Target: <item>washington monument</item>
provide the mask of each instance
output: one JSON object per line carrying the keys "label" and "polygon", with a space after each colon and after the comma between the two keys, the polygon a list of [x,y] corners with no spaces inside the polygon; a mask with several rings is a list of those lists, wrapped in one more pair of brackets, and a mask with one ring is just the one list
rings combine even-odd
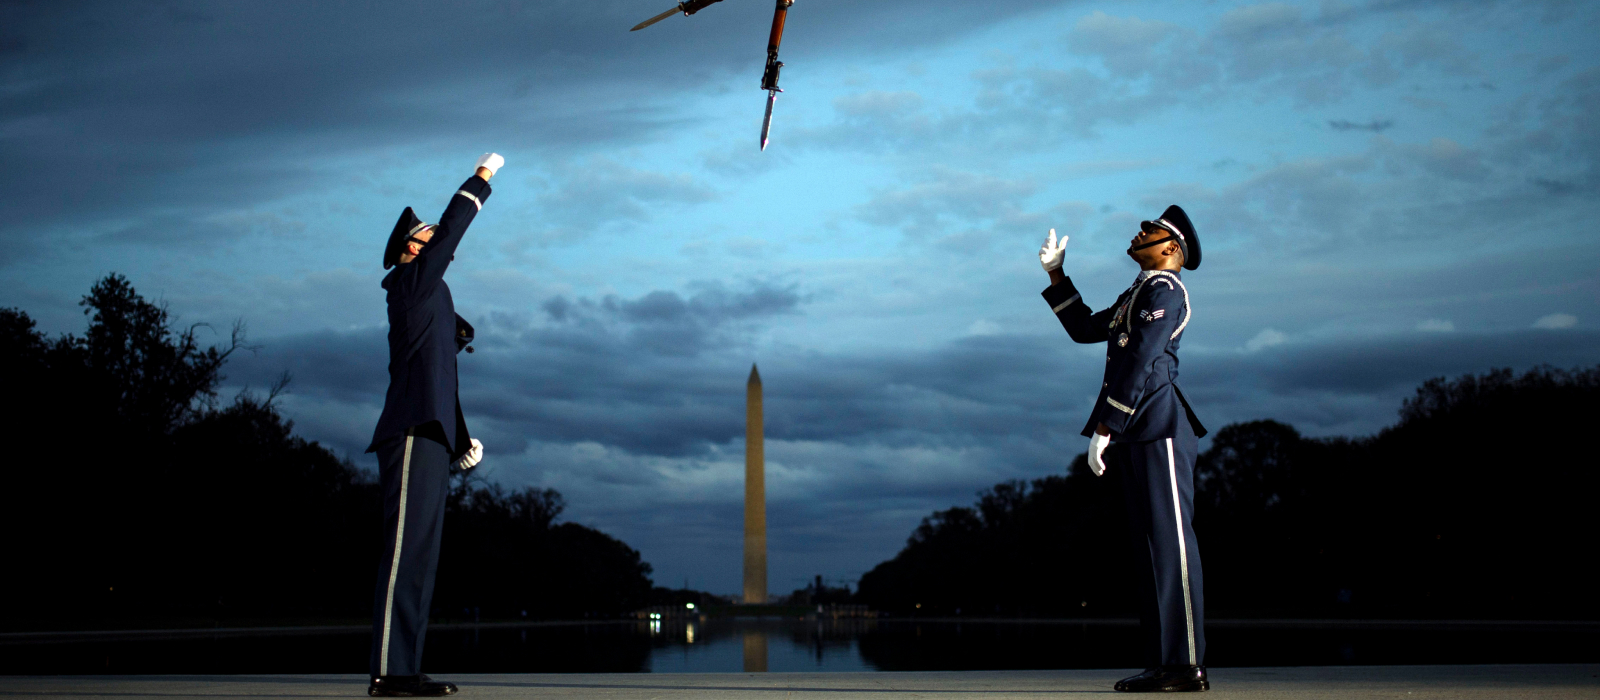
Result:
{"label": "washington monument", "polygon": [[762,386],[758,371],[753,363],[747,384],[746,464],[745,480],[743,600],[745,604],[764,604],[767,600],[767,560],[764,479],[764,452]]}

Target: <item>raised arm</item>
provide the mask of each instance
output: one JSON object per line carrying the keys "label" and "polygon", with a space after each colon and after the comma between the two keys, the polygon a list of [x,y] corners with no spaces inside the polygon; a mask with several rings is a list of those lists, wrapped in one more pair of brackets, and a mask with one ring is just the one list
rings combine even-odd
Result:
{"label": "raised arm", "polygon": [[1060,281],[1043,290],[1041,294],[1071,338],[1077,343],[1093,343],[1106,342],[1109,338],[1107,326],[1115,309],[1109,307],[1099,312],[1092,312],[1068,277],[1062,276]]}
{"label": "raised arm", "polygon": [[486,154],[478,160],[475,175],[464,182],[454,194],[424,247],[408,265],[400,282],[413,297],[420,298],[427,296],[443,277],[465,232],[493,191],[488,182],[503,163],[503,158],[495,154]]}
{"label": "raised arm", "polygon": [[421,286],[429,286],[441,279],[453,257],[463,235],[492,192],[487,180],[475,174],[463,183],[453,196],[435,228],[431,239],[412,264],[417,266],[418,281]]}
{"label": "raised arm", "polygon": [[1082,299],[1069,278],[1060,271],[1067,237],[1063,236],[1058,240],[1054,229],[1050,229],[1049,237],[1040,251],[1040,262],[1051,278],[1051,286],[1043,291],[1042,295],[1072,339],[1080,343],[1092,343],[1105,342],[1108,338],[1106,326],[1112,310],[1108,308],[1097,314],[1092,312]]}

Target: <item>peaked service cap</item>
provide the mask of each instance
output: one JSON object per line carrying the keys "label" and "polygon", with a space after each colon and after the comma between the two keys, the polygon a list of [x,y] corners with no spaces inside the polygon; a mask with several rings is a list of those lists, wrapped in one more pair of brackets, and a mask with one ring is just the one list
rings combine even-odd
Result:
{"label": "peaked service cap", "polygon": [[398,262],[400,257],[405,251],[406,242],[409,237],[429,226],[426,222],[421,221],[414,213],[412,207],[406,207],[400,216],[388,240],[383,259],[383,266],[386,270],[395,266]]}
{"label": "peaked service cap", "polygon": [[1141,229],[1147,231],[1164,231],[1177,234],[1176,239],[1184,255],[1183,268],[1190,270],[1196,269],[1201,261],[1201,247],[1194,226],[1182,208],[1177,205],[1170,205],[1157,220],[1141,222]]}

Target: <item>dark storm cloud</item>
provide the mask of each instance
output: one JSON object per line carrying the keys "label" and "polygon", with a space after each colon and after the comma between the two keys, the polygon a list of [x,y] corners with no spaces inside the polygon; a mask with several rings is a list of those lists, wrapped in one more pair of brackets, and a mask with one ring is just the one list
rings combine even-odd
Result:
{"label": "dark storm cloud", "polygon": [[[738,361],[725,357],[729,349],[746,348],[753,324],[796,311],[800,298],[794,289],[759,285],[739,290],[706,284],[688,296],[660,290],[632,299],[610,296],[596,300],[554,296],[541,304],[548,322],[536,324],[498,314],[472,319],[478,331],[477,354],[460,355],[464,400],[477,416],[531,427],[525,438],[562,442],[592,441],[649,454],[685,454],[702,449],[705,443],[728,441],[739,428],[733,408],[721,400],[731,377],[742,378]],[[326,331],[266,340],[256,356],[242,358],[230,372],[230,383],[263,386],[286,369],[294,376],[293,392],[344,403],[380,406],[387,382],[385,329],[376,328],[349,332]],[[706,357],[711,349],[721,350],[721,356]]]}
{"label": "dark storm cloud", "polygon": [[1329,126],[1336,131],[1367,131],[1375,133],[1379,133],[1393,126],[1395,122],[1391,119],[1375,120],[1368,122],[1354,122],[1345,119],[1329,120]]}
{"label": "dark storm cloud", "polygon": [[1550,195],[1561,196],[1572,194],[1579,191],[1583,188],[1579,183],[1568,181],[1562,181],[1536,177],[1530,181]]}
{"label": "dark storm cloud", "polygon": [[[560,295],[546,299],[541,323],[494,316],[477,320],[479,353],[461,356],[463,401],[477,420],[493,421],[522,443],[500,447],[520,451],[532,442],[565,444],[591,442],[638,455],[672,457],[699,455],[743,437],[743,383],[752,355],[747,337],[780,316],[801,311],[801,297],[794,289],[753,286],[738,290],[711,286],[688,296],[661,290],[633,298],[574,299]],[[767,391],[769,440],[838,445],[839,449],[900,448],[979,450],[1025,470],[1048,468],[1062,447],[1074,445],[1103,365],[1099,346],[1075,346],[1063,334],[970,336],[925,350],[860,354],[772,353],[761,360]],[[1327,403],[1385,401],[1387,415],[1412,388],[1428,378],[1547,363],[1569,368],[1600,363],[1600,333],[1581,329],[1529,330],[1495,333],[1410,333],[1341,340],[1269,342],[1236,351],[1196,351],[1185,357],[1184,381],[1214,429],[1223,421],[1255,418],[1298,397],[1317,394]],[[231,370],[232,383],[263,386],[285,368],[295,374],[294,392],[376,411],[386,384],[383,330],[325,332],[268,340],[259,355],[241,359]],[[1369,409],[1363,425],[1377,429]],[[936,491],[957,485],[922,485]],[[1314,433],[1330,426],[1306,425]],[[843,488],[836,482],[814,488]]]}
{"label": "dark storm cloud", "polygon": [[747,329],[742,322],[795,312],[800,299],[793,288],[758,286],[746,292],[732,292],[719,285],[708,285],[685,298],[674,291],[656,291],[630,301],[612,295],[599,300],[569,300],[563,296],[552,298],[541,305],[552,321],[560,323],[553,331],[583,346],[596,347],[594,339],[614,331],[626,340],[622,352],[688,358],[694,358],[711,349],[744,346],[740,333]]}

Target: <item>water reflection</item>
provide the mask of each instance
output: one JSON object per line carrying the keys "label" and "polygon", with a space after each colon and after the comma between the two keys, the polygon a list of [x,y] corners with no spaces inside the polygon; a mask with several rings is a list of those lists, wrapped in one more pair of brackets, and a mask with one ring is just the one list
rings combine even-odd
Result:
{"label": "water reflection", "polygon": [[646,670],[659,673],[702,672],[870,671],[875,669],[860,657],[859,638],[864,628],[860,621],[809,621],[769,618],[748,618],[722,619],[663,620],[661,633],[652,632],[652,648]]}
{"label": "water reflection", "polygon": [[766,635],[759,631],[751,630],[743,633],[743,672],[768,672],[768,648]]}
{"label": "water reflection", "polygon": [[[735,672],[876,671],[1090,668],[1124,668],[1136,665],[1137,627],[1116,621],[933,621],[850,619],[707,618],[696,616],[653,620],[522,625],[441,626],[429,632],[423,666],[430,673]],[[1600,624],[1558,623],[1548,626],[1408,627],[1290,624],[1268,622],[1208,625],[1208,664],[1215,666],[1480,663],[1591,663],[1600,661]],[[371,639],[364,628],[316,633],[218,634],[203,631],[160,637],[30,640],[0,636],[0,674],[165,673],[364,673]]]}

